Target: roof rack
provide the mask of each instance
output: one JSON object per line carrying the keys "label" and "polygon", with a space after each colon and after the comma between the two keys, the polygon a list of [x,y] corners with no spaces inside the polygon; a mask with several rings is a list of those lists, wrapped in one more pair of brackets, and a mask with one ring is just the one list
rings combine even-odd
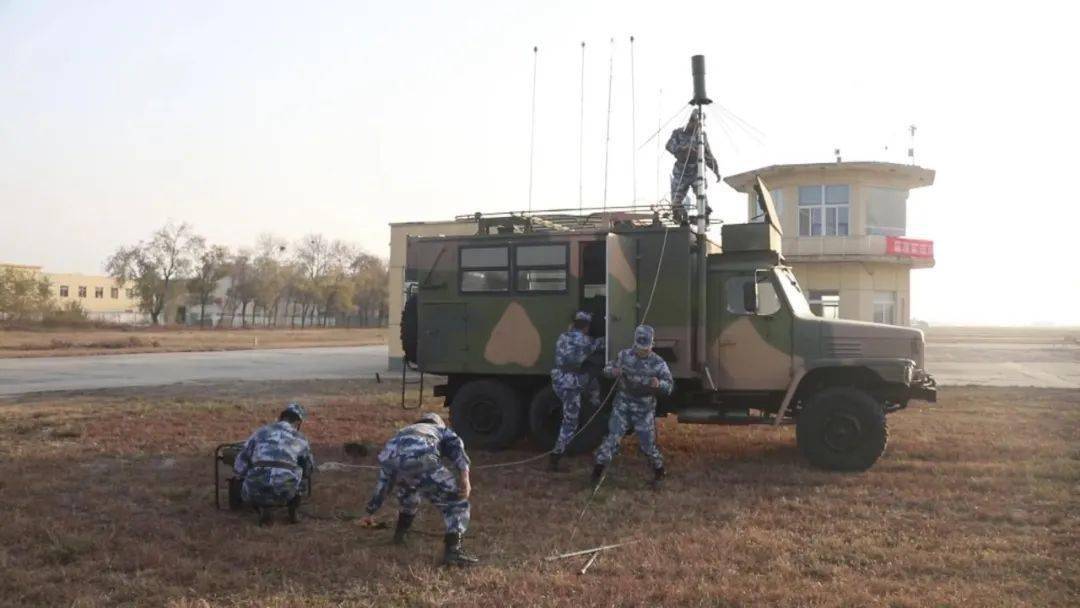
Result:
{"label": "roof rack", "polygon": [[609,230],[617,226],[621,227],[678,226],[670,204],[663,202],[657,204],[538,210],[534,211],[510,211],[456,216],[455,221],[476,221],[479,234],[496,234]]}

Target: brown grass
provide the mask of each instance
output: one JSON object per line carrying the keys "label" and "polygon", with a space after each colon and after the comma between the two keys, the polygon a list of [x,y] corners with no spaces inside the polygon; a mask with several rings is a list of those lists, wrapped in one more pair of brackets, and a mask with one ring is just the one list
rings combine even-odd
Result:
{"label": "brown grass", "polygon": [[[573,459],[570,474],[548,475],[540,465],[475,472],[473,522],[466,545],[484,559],[482,566],[466,573],[435,568],[442,524],[432,507],[425,506],[408,549],[391,547],[388,530],[368,530],[332,516],[358,513],[370,490],[372,472],[325,473],[316,479],[316,495],[307,508],[321,518],[260,530],[249,515],[213,511],[209,453],[218,442],[240,439],[274,415],[286,397],[305,396],[313,415],[305,429],[322,460],[345,460],[340,444],[352,440],[381,443],[394,428],[416,417],[397,408],[395,387],[358,382],[310,383],[177,389],[137,389],[74,397],[33,397],[0,406],[0,567],[0,594],[5,605],[348,606],[1075,606],[1080,600],[1080,508],[1080,394],[1073,390],[947,388],[938,407],[916,407],[891,417],[892,442],[880,463],[866,474],[836,474],[809,469],[798,456],[791,428],[728,428],[660,423],[671,478],[661,492],[647,490],[645,462],[628,441],[573,540],[570,532],[587,495],[588,459]],[[545,554],[632,539],[638,544],[603,554],[585,577],[575,574],[583,559],[543,564]],[[531,455],[524,446],[501,454],[473,453],[476,465]],[[391,523],[395,513],[389,504],[380,516]]]}
{"label": "brown grass", "polygon": [[158,352],[206,351],[325,346],[354,346],[386,343],[387,333],[385,328],[267,329],[227,329],[143,328],[124,327],[112,329],[0,329],[0,358],[8,358]]}

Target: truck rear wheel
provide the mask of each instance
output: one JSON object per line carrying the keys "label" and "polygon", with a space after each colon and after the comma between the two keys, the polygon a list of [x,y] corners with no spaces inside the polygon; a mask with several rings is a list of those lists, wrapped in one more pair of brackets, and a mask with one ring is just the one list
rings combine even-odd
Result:
{"label": "truck rear wheel", "polygon": [[[558,437],[562,421],[562,404],[551,386],[547,385],[536,393],[531,402],[529,412],[529,437],[535,445],[544,450],[552,450]],[[606,412],[594,416],[600,404],[593,404],[587,394],[582,396],[582,410],[579,416],[579,425],[583,425],[591,419],[590,423],[583,429],[579,426],[579,432],[567,447],[567,454],[577,454],[591,451],[597,448],[605,436],[608,424],[608,416]]]}
{"label": "truck rear wheel", "polygon": [[463,439],[467,448],[496,449],[507,447],[516,441],[521,435],[524,422],[524,409],[518,393],[504,383],[494,380],[476,380],[466,384],[458,389],[450,405],[450,419],[454,430]]}
{"label": "truck rear wheel", "polygon": [[864,391],[851,387],[835,387],[825,389],[812,396],[802,409],[797,419],[796,432],[798,447],[812,465],[825,469],[843,471],[861,471],[870,468],[884,452],[888,438],[887,422],[882,405]]}

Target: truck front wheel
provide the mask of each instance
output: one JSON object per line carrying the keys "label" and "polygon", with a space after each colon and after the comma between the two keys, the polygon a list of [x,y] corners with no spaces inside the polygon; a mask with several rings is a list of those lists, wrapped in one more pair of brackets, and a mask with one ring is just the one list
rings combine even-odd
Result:
{"label": "truck front wheel", "polygon": [[499,449],[509,446],[521,436],[524,419],[524,409],[517,392],[505,384],[495,380],[485,379],[470,382],[458,389],[450,405],[451,425],[469,449]]}
{"label": "truck front wheel", "polygon": [[864,391],[851,387],[831,387],[823,390],[812,396],[803,407],[797,419],[796,432],[798,447],[812,465],[825,469],[843,471],[861,471],[870,468],[884,452],[888,438],[887,423],[883,406]]}
{"label": "truck front wheel", "polygon": [[[529,415],[529,435],[535,445],[544,450],[551,450],[556,443],[562,422],[562,404],[549,384],[536,393],[531,401]],[[597,448],[605,436],[608,424],[608,416],[606,412],[597,414],[597,408],[603,404],[593,404],[587,393],[582,398],[582,407],[579,417],[579,430],[567,447],[567,453],[572,455],[591,451]],[[580,428],[588,422],[587,426]]]}

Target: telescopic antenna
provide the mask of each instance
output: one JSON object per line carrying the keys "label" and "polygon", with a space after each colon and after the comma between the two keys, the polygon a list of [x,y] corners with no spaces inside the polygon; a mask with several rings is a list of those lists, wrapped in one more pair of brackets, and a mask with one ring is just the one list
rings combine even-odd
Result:
{"label": "telescopic antenna", "polygon": [[581,71],[580,94],[579,134],[579,215],[583,207],[583,142],[584,120],[584,96],[585,52],[586,43],[582,40],[581,45]]}
{"label": "telescopic antenna", "polygon": [[528,208],[530,212],[532,208],[533,192],[534,161],[536,98],[537,69],[538,47],[534,45],[534,63],[532,91],[530,137],[529,174]]}
{"label": "telescopic antenna", "polygon": [[609,82],[607,112],[605,142],[604,179],[603,204],[604,209],[606,209],[608,198],[608,178],[609,156],[610,132],[610,127],[612,100],[613,69],[614,47],[614,38],[610,38],[609,68]]}
{"label": "telescopic antenna", "polygon": [[631,121],[632,139],[631,143],[632,151],[632,204],[637,204],[637,194],[636,185],[637,181],[636,158],[637,146],[636,141],[636,92],[634,62],[634,42],[635,38],[632,34],[630,37],[630,64],[631,86]]}

